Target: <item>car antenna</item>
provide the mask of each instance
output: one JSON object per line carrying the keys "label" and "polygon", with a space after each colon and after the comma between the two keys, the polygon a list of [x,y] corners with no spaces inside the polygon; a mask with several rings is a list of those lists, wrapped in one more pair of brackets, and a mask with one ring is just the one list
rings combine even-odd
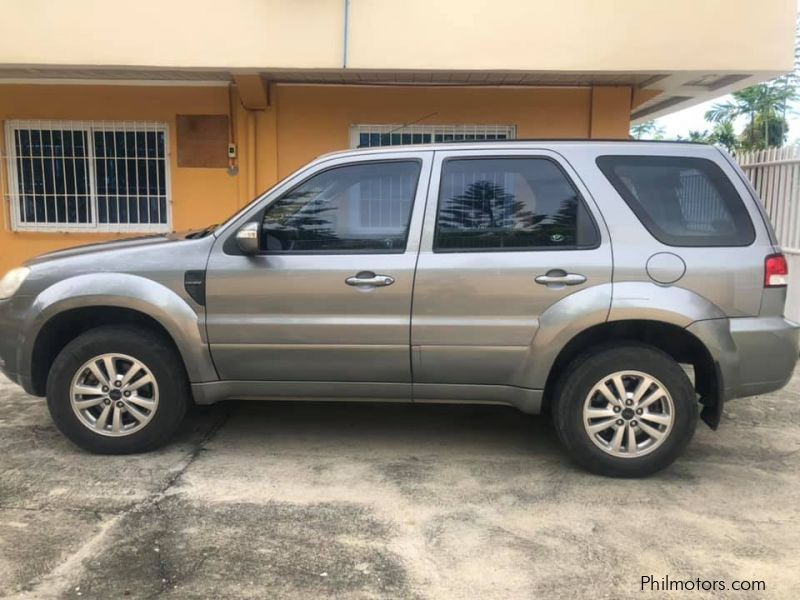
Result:
{"label": "car antenna", "polygon": [[[390,135],[405,128],[409,126],[420,122],[430,117],[437,115],[438,111],[428,114],[423,116],[413,121],[408,122],[403,124],[396,128],[386,133],[386,135]],[[357,148],[366,147],[362,144],[358,144]]]}

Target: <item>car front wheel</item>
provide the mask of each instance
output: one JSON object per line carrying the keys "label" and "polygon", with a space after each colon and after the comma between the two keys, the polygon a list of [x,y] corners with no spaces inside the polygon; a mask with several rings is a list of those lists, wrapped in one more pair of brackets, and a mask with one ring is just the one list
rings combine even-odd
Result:
{"label": "car front wheel", "polygon": [[589,470],[599,474],[620,477],[640,477],[652,474],[668,466],[683,452],[694,434],[697,420],[697,400],[692,384],[679,364],[668,355],[653,347],[635,344],[627,344],[619,347],[607,347],[581,356],[568,367],[554,410],[555,425],[560,438],[575,461]]}
{"label": "car front wheel", "polygon": [[78,446],[92,452],[106,454],[123,454],[141,452],[156,448],[166,442],[178,428],[187,409],[189,394],[184,368],[177,353],[168,341],[148,331],[125,326],[110,326],[93,329],[79,336],[66,345],[52,365],[47,384],[47,401],[52,418],[61,432]]}

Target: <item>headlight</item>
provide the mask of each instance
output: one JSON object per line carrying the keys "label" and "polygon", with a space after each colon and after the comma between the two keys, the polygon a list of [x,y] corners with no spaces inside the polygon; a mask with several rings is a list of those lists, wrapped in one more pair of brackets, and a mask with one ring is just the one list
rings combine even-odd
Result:
{"label": "headlight", "polygon": [[17,267],[7,272],[5,276],[0,281],[0,299],[7,299],[13,296],[25,280],[30,273],[30,269],[26,267]]}

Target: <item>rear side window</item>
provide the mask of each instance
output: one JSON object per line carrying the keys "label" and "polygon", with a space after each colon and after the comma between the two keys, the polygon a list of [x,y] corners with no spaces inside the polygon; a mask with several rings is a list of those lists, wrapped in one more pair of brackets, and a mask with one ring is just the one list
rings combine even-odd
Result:
{"label": "rear side window", "polygon": [[442,171],[434,245],[434,252],[469,252],[492,251],[573,249],[596,247],[599,237],[593,221],[577,191],[557,164],[546,158],[508,158],[453,159],[445,161]]}
{"label": "rear side window", "polygon": [[666,245],[692,247],[743,246],[751,244],[755,237],[753,226],[744,204],[731,182],[713,161],[699,158],[654,156],[602,156],[597,159],[598,166],[650,233],[658,240]]}

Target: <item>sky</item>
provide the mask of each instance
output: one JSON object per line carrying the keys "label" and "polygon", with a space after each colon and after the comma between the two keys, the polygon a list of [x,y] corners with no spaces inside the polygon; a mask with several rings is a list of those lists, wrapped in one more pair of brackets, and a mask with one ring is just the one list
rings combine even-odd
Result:
{"label": "sky", "polygon": [[[704,120],[704,113],[715,104],[730,100],[731,96],[725,95],[716,99],[693,106],[660,118],[655,119],[656,125],[664,128],[664,139],[674,138],[679,135],[687,138],[689,130],[711,130],[714,125]],[[787,115],[787,120],[789,124],[789,130],[787,138],[787,143],[794,143],[800,141],[800,112],[796,105]],[[736,132],[741,132],[747,122],[744,118],[735,122]]]}

